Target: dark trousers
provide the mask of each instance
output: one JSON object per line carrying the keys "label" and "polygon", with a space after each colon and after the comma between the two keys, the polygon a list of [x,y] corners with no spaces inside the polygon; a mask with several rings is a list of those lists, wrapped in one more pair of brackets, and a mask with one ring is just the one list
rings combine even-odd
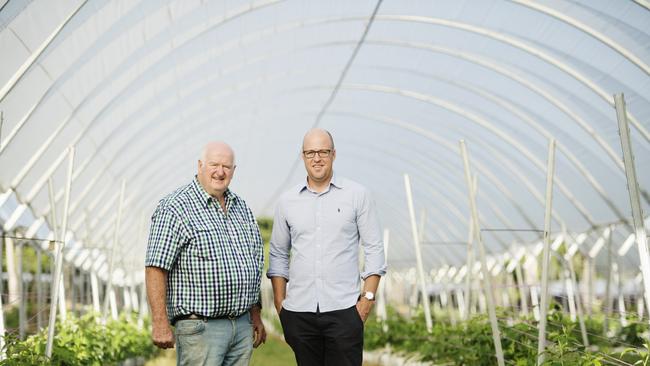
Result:
{"label": "dark trousers", "polygon": [[357,311],[355,305],[350,308],[328,312],[294,312],[282,309],[280,313],[280,320],[283,328],[285,339],[294,352],[298,366],[362,366],[363,338],[363,323]]}

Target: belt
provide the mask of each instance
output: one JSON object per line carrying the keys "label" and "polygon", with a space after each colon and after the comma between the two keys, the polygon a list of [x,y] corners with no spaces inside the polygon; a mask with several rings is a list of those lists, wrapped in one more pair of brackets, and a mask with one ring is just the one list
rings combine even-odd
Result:
{"label": "belt", "polygon": [[237,319],[247,313],[236,315],[235,313],[231,313],[227,315],[218,316],[214,317],[210,316],[204,316],[191,313],[191,314],[180,315],[173,318],[172,325],[175,325],[176,322],[180,320],[201,320],[206,321],[210,320],[223,319],[233,320]]}

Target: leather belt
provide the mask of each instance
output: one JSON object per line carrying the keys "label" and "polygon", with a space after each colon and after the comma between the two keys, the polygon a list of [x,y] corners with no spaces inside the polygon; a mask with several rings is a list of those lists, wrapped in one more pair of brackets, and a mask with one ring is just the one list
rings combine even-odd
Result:
{"label": "leather belt", "polygon": [[189,314],[181,315],[174,317],[172,321],[172,325],[175,325],[176,322],[180,320],[201,320],[206,321],[210,320],[223,319],[233,320],[237,319],[246,313],[241,314],[237,315],[233,313],[226,315],[218,316],[214,317],[198,315],[193,313]]}

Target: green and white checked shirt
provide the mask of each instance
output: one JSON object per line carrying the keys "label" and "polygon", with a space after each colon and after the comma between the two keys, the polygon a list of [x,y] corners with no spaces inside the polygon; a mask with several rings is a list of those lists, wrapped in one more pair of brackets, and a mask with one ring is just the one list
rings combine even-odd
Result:
{"label": "green and white checked shirt", "polygon": [[145,266],[158,267],[168,271],[167,294],[168,319],[192,313],[212,317],[243,314],[259,301],[261,274],[263,266],[263,244],[256,220],[244,200],[229,190],[225,192],[227,215],[222,209],[219,203],[206,192],[195,177],[191,183],[178,189],[160,201],[153,215],[145,261]]}

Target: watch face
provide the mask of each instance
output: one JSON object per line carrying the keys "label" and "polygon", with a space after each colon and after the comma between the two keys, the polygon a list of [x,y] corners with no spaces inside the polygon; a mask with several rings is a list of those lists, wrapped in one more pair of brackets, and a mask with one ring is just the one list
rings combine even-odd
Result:
{"label": "watch face", "polygon": [[374,300],[374,294],[371,292],[366,292],[364,295],[365,298],[369,300]]}

